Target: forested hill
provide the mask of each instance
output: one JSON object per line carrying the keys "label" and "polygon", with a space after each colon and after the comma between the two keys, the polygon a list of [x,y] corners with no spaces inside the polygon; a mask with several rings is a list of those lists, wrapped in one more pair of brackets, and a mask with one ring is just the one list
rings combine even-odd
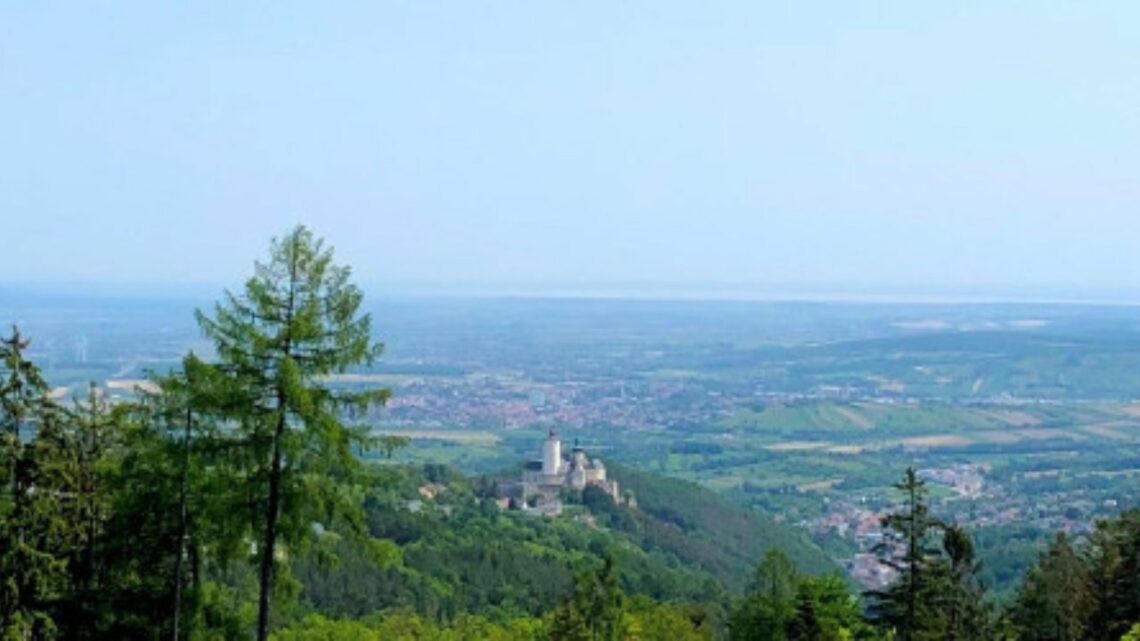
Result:
{"label": "forested hill", "polygon": [[341,541],[328,551],[337,563],[321,563],[321,553],[298,558],[293,567],[302,589],[300,606],[339,616],[359,616],[379,610],[401,608],[446,620],[466,611],[499,619],[548,612],[573,591],[574,576],[601,566],[608,555],[617,561],[620,585],[629,595],[644,595],[657,601],[702,604],[716,610],[729,602],[728,595],[740,591],[765,551],[774,547],[786,551],[805,572],[816,573],[835,570],[824,555],[791,529],[732,505],[694,484],[619,468],[614,475],[638,496],[639,508],[618,506],[603,493],[586,492],[571,497],[564,516],[552,519],[502,509],[494,500],[493,480],[466,477],[449,468],[433,465],[388,467],[365,503],[368,533],[381,543],[366,551],[362,545]]}
{"label": "forested hill", "polygon": [[710,573],[735,590],[743,589],[751,578],[756,564],[771,549],[778,549],[788,556],[802,573],[816,575],[840,571],[825,553],[799,531],[755,510],[742,507],[714,492],[691,482],[640,471],[624,466],[611,465],[608,472],[619,481],[623,490],[631,490],[637,498],[638,509],[631,514],[640,527],[624,533],[641,541],[643,548],[664,550],[676,556],[686,566]]}

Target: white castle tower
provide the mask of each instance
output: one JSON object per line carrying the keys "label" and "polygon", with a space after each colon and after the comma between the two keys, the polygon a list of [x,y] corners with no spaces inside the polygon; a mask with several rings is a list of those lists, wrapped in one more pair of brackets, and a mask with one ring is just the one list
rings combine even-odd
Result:
{"label": "white castle tower", "polygon": [[561,455],[561,443],[554,430],[550,430],[548,437],[544,444],[543,450],[542,471],[544,475],[553,476],[561,474],[563,463]]}
{"label": "white castle tower", "polygon": [[584,450],[575,444],[570,459],[566,460],[562,457],[561,441],[552,428],[543,443],[541,460],[531,460],[525,464],[518,490],[525,509],[534,510],[552,517],[562,512],[560,493],[564,490],[582,490],[589,486],[597,487],[611,496],[615,502],[622,502],[617,481],[607,479],[606,469],[600,460],[588,458]]}

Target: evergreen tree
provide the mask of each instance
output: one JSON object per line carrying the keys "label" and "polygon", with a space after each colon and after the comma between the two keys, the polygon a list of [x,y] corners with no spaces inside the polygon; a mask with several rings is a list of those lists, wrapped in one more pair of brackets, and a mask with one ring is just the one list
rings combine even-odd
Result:
{"label": "evergreen tree", "polygon": [[176,454],[157,423],[162,415],[148,398],[136,410],[124,434],[124,448],[120,453],[116,473],[111,480],[113,506],[101,549],[108,579],[103,594],[104,612],[100,628],[108,639],[166,639],[172,630],[173,568],[178,551],[178,474]]}
{"label": "evergreen tree", "polygon": [[838,641],[852,639],[871,639],[871,631],[862,619],[862,615],[858,602],[852,595],[847,585],[840,576],[831,575],[822,577],[803,579],[797,587],[795,613],[787,625],[787,638],[791,641]]}
{"label": "evergreen tree", "polygon": [[1110,639],[1114,641],[1124,635],[1136,621],[1140,620],[1140,510],[1133,509],[1125,512],[1115,519],[1101,521],[1090,538],[1088,554],[1089,562],[1089,582],[1095,607],[1092,613],[1089,628],[1090,635],[1095,639]]}
{"label": "evergreen tree", "polygon": [[939,549],[934,545],[935,536],[942,527],[941,522],[929,514],[925,485],[913,467],[908,467],[903,480],[894,486],[905,495],[905,506],[902,511],[890,514],[883,519],[886,538],[876,548],[880,561],[896,573],[898,578],[887,589],[868,591],[871,619],[881,628],[894,632],[900,641],[939,640],[944,638],[946,627],[943,591],[945,572]]}
{"label": "evergreen tree", "polygon": [[146,393],[131,410],[113,480],[113,507],[103,547],[109,586],[103,593],[114,602],[104,623],[105,634],[117,638],[154,638],[159,630],[163,638],[184,639],[201,630],[205,591],[204,573],[239,556],[248,521],[243,508],[244,494],[230,472],[227,457],[233,445],[220,429],[219,418],[228,409],[246,402],[219,370],[191,354],[183,359],[181,370],[152,379],[155,389]]}
{"label": "evergreen tree", "polygon": [[946,640],[951,641],[987,641],[992,638],[990,618],[984,602],[985,590],[978,579],[981,564],[976,558],[973,542],[968,532],[957,525],[948,525],[943,532],[942,543],[945,554],[947,573],[943,600],[947,621]]}
{"label": "evergreen tree", "polygon": [[17,505],[18,485],[18,464],[23,448],[23,433],[46,411],[54,408],[49,399],[49,388],[38,367],[23,356],[30,343],[20,335],[18,327],[13,327],[11,335],[0,340],[0,418],[0,493],[0,519],[10,515]]}
{"label": "evergreen tree", "polygon": [[1049,548],[1027,575],[1019,591],[1013,613],[1013,619],[1021,639],[1028,641],[1074,641],[1088,638],[1089,617],[1095,605],[1091,589],[1091,577],[1086,563],[1073,548],[1064,533],[1059,533]]}
{"label": "evergreen tree", "polygon": [[190,354],[183,359],[181,371],[157,379],[160,392],[148,398],[152,430],[157,430],[159,450],[167,462],[165,469],[174,491],[169,493],[166,500],[173,503],[173,535],[170,547],[174,557],[170,580],[170,637],[177,641],[185,634],[190,636],[202,595],[202,567],[205,545],[211,544],[214,559],[225,563],[234,557],[240,544],[241,525],[235,522],[234,513],[240,514],[240,495],[233,492],[233,478],[227,474],[231,468],[218,452],[225,452],[229,444],[219,428],[219,418],[239,412],[249,401],[241,387],[228,385],[226,378],[218,368]]}
{"label": "evergreen tree", "polygon": [[372,341],[370,315],[360,313],[361,291],[349,282],[350,269],[334,265],[332,251],[300,225],[272,244],[268,263],[259,263],[241,294],[228,293],[224,302],[216,305],[212,316],[198,312],[199,323],[205,334],[212,339],[222,364],[238,386],[249,391],[252,404],[231,414],[245,448],[243,465],[258,523],[258,641],[268,639],[271,596],[275,583],[276,557],[285,552],[278,543],[299,544],[313,531],[312,523],[351,515],[359,507],[343,500],[345,484],[358,466],[355,448],[365,441],[365,431],[347,426],[341,419],[345,409],[364,409],[387,398],[386,389],[340,394],[327,385],[328,376],[376,359],[383,346]]}
{"label": "evergreen tree", "polygon": [[790,559],[781,551],[772,548],[757,567],[753,580],[744,598],[731,617],[730,630],[732,641],[781,641],[787,638],[787,626],[796,614],[796,597],[800,579]]}
{"label": "evergreen tree", "polygon": [[602,567],[595,573],[582,573],[577,579],[573,595],[554,612],[550,628],[550,641],[620,641],[626,638],[627,629],[625,598],[617,584],[616,566],[612,556],[607,556]]}
{"label": "evergreen tree", "polygon": [[[43,451],[52,453],[41,462],[46,473],[37,486],[37,492],[42,491],[55,497],[63,519],[72,534],[64,549],[68,578],[68,594],[59,616],[68,639],[102,639],[96,632],[98,627],[97,601],[104,595],[106,573],[102,547],[105,542],[105,529],[111,514],[111,495],[109,482],[113,469],[112,454],[116,450],[121,412],[115,411],[100,396],[92,384],[84,401],[77,401],[57,439],[53,439]],[[43,436],[45,440],[53,435],[51,431],[44,431]]]}
{"label": "evergreen tree", "polygon": [[[48,397],[49,389],[38,368],[23,356],[29,344],[14,327],[10,336],[0,340],[0,460],[3,500],[0,504],[0,638],[5,641],[53,639],[59,631],[51,611],[59,601],[66,587],[65,560],[60,552],[70,533],[58,511],[57,498],[39,488],[52,485],[46,472],[53,457],[46,445],[62,432],[62,413]],[[25,433],[34,430],[35,434],[31,442],[25,441]]]}

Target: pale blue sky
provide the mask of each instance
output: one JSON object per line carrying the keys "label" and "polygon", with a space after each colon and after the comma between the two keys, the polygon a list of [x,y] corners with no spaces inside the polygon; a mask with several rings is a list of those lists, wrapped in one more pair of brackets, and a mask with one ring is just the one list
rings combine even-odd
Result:
{"label": "pale blue sky", "polygon": [[0,281],[233,282],[245,276],[271,236],[302,220],[334,244],[363,281],[403,286],[586,287],[635,283],[692,290],[710,283],[983,288],[1140,289],[1140,2],[663,2],[149,2],[126,3],[8,2],[0,13]]}

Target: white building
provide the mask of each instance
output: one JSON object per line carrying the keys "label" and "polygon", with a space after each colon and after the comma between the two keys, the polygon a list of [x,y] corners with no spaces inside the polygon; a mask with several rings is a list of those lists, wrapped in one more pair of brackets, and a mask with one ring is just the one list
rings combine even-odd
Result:
{"label": "white building", "polygon": [[541,460],[529,461],[524,468],[521,485],[524,505],[533,504],[543,512],[556,514],[561,512],[560,492],[564,489],[582,490],[588,486],[593,486],[603,490],[613,498],[615,502],[621,500],[617,481],[607,479],[606,469],[599,459],[590,460],[581,447],[572,448],[569,459],[562,457],[562,444],[556,433],[552,429],[543,444],[543,455]]}

